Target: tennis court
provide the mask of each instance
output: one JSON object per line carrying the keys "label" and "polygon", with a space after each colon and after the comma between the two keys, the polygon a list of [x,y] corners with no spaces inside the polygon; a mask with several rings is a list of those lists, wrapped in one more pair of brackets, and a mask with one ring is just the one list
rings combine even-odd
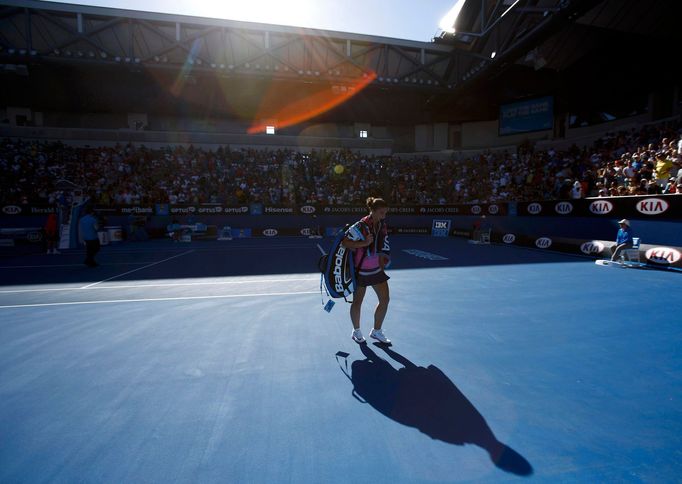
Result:
{"label": "tennis court", "polygon": [[[163,241],[105,247],[98,256],[99,268],[83,267],[83,253],[73,251],[57,256],[35,255],[0,258],[0,482],[502,482],[528,479],[541,482],[672,481],[679,479],[682,420],[681,277],[673,272],[599,267],[589,258],[497,245],[470,245],[463,239],[397,236],[392,239],[391,302],[384,327],[393,347],[353,343],[347,303],[338,302],[330,314],[323,312],[317,261],[323,241],[300,238],[256,239],[180,244]],[[368,333],[375,297],[369,290],[363,308],[363,330]]]}

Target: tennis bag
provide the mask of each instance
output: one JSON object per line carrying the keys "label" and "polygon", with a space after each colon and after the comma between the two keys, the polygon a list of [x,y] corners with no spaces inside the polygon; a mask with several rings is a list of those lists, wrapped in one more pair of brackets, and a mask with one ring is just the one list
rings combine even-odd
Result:
{"label": "tennis bag", "polygon": [[328,253],[320,258],[318,262],[318,267],[322,275],[323,281],[328,295],[332,298],[344,298],[347,302],[347,297],[351,295],[355,291],[356,279],[356,268],[354,262],[353,251],[343,246],[342,242],[346,235],[352,240],[364,240],[360,224],[367,225],[363,223],[359,222],[351,226],[347,225],[337,233]]}

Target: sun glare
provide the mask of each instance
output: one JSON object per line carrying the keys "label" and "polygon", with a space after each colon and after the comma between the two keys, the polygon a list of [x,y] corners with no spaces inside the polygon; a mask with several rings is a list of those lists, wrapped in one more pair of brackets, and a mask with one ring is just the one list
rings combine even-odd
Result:
{"label": "sun glare", "polygon": [[194,10],[196,15],[214,18],[220,18],[241,21],[303,27],[313,27],[320,22],[320,12],[315,0],[205,0],[198,0],[185,3]]}
{"label": "sun glare", "polygon": [[445,32],[451,33],[455,33],[454,25],[457,18],[466,0],[458,0],[454,6],[442,17],[439,23],[439,28]]}

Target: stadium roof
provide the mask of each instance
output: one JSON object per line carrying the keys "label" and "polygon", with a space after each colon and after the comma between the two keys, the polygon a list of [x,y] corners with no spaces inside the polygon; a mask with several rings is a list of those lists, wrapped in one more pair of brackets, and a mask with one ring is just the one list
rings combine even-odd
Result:
{"label": "stadium roof", "polygon": [[[144,88],[150,78],[169,89],[178,84],[195,87],[182,91],[194,106],[206,105],[209,91],[240,92],[246,104],[257,104],[266,90],[279,85],[286,96],[297,90],[331,88],[340,91],[367,85],[363,93],[331,111],[330,118],[378,123],[397,122],[461,121],[496,118],[499,104],[530,96],[555,95],[557,109],[619,100],[678,82],[673,70],[681,34],[676,25],[676,0],[466,0],[457,19],[455,35],[444,34],[431,43],[331,31],[27,0],[9,0],[0,5],[0,61],[5,77],[14,83],[13,99],[31,101],[55,109],[60,108],[56,92],[71,98],[61,106],[100,102],[95,93],[85,95],[94,83],[107,93],[107,82],[115,82],[110,91],[115,107],[125,104],[119,89],[124,71],[130,86],[128,104],[142,108],[150,97]],[[253,108],[231,106],[228,110],[252,117]],[[155,95],[157,105],[165,106],[175,99]],[[44,85],[45,76],[55,76],[57,87]],[[224,108],[215,101],[217,113]]]}

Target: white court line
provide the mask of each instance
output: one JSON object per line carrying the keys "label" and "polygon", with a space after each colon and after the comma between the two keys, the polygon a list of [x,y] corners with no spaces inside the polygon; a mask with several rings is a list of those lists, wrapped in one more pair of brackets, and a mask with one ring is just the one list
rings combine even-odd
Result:
{"label": "white court line", "polygon": [[[0,266],[0,269],[8,269],[31,268],[46,268],[69,267],[82,267],[84,266],[83,262],[78,264],[57,264],[35,265],[28,265],[6,266]],[[150,264],[151,262],[146,261],[142,262],[131,262],[109,263],[103,263],[99,265],[103,266],[130,265],[135,265]]]}
{"label": "white court line", "polygon": [[313,294],[317,294],[317,291],[305,291],[301,292],[264,293],[254,294],[242,294],[222,295],[200,296],[171,297],[161,298],[124,299],[114,300],[75,301],[69,302],[44,303],[17,305],[6,305],[0,306],[0,309],[25,308],[36,307],[64,306],[71,305],[101,304],[116,303],[143,302],[173,301],[188,300],[219,299],[246,297],[257,297],[280,296],[294,295]]}
{"label": "white court line", "polygon": [[318,242],[317,246],[320,251],[322,254],[323,255],[327,255],[326,253],[319,243]]}
{"label": "white court line", "polygon": [[194,250],[191,250],[184,252],[162,260],[147,265],[121,274],[116,275],[111,277],[82,287],[82,289],[86,289],[98,284],[132,273],[141,270],[173,259],[194,252]]}
{"label": "white court line", "polygon": [[317,277],[313,278],[298,278],[276,279],[257,279],[237,281],[223,281],[201,282],[175,283],[151,284],[119,285],[108,286],[76,287],[54,288],[29,289],[7,290],[0,290],[0,294],[32,293],[33,292],[55,292],[66,291],[83,290],[120,289],[160,287],[192,286],[207,285],[241,284],[254,283],[290,282],[293,281],[318,281]]}

